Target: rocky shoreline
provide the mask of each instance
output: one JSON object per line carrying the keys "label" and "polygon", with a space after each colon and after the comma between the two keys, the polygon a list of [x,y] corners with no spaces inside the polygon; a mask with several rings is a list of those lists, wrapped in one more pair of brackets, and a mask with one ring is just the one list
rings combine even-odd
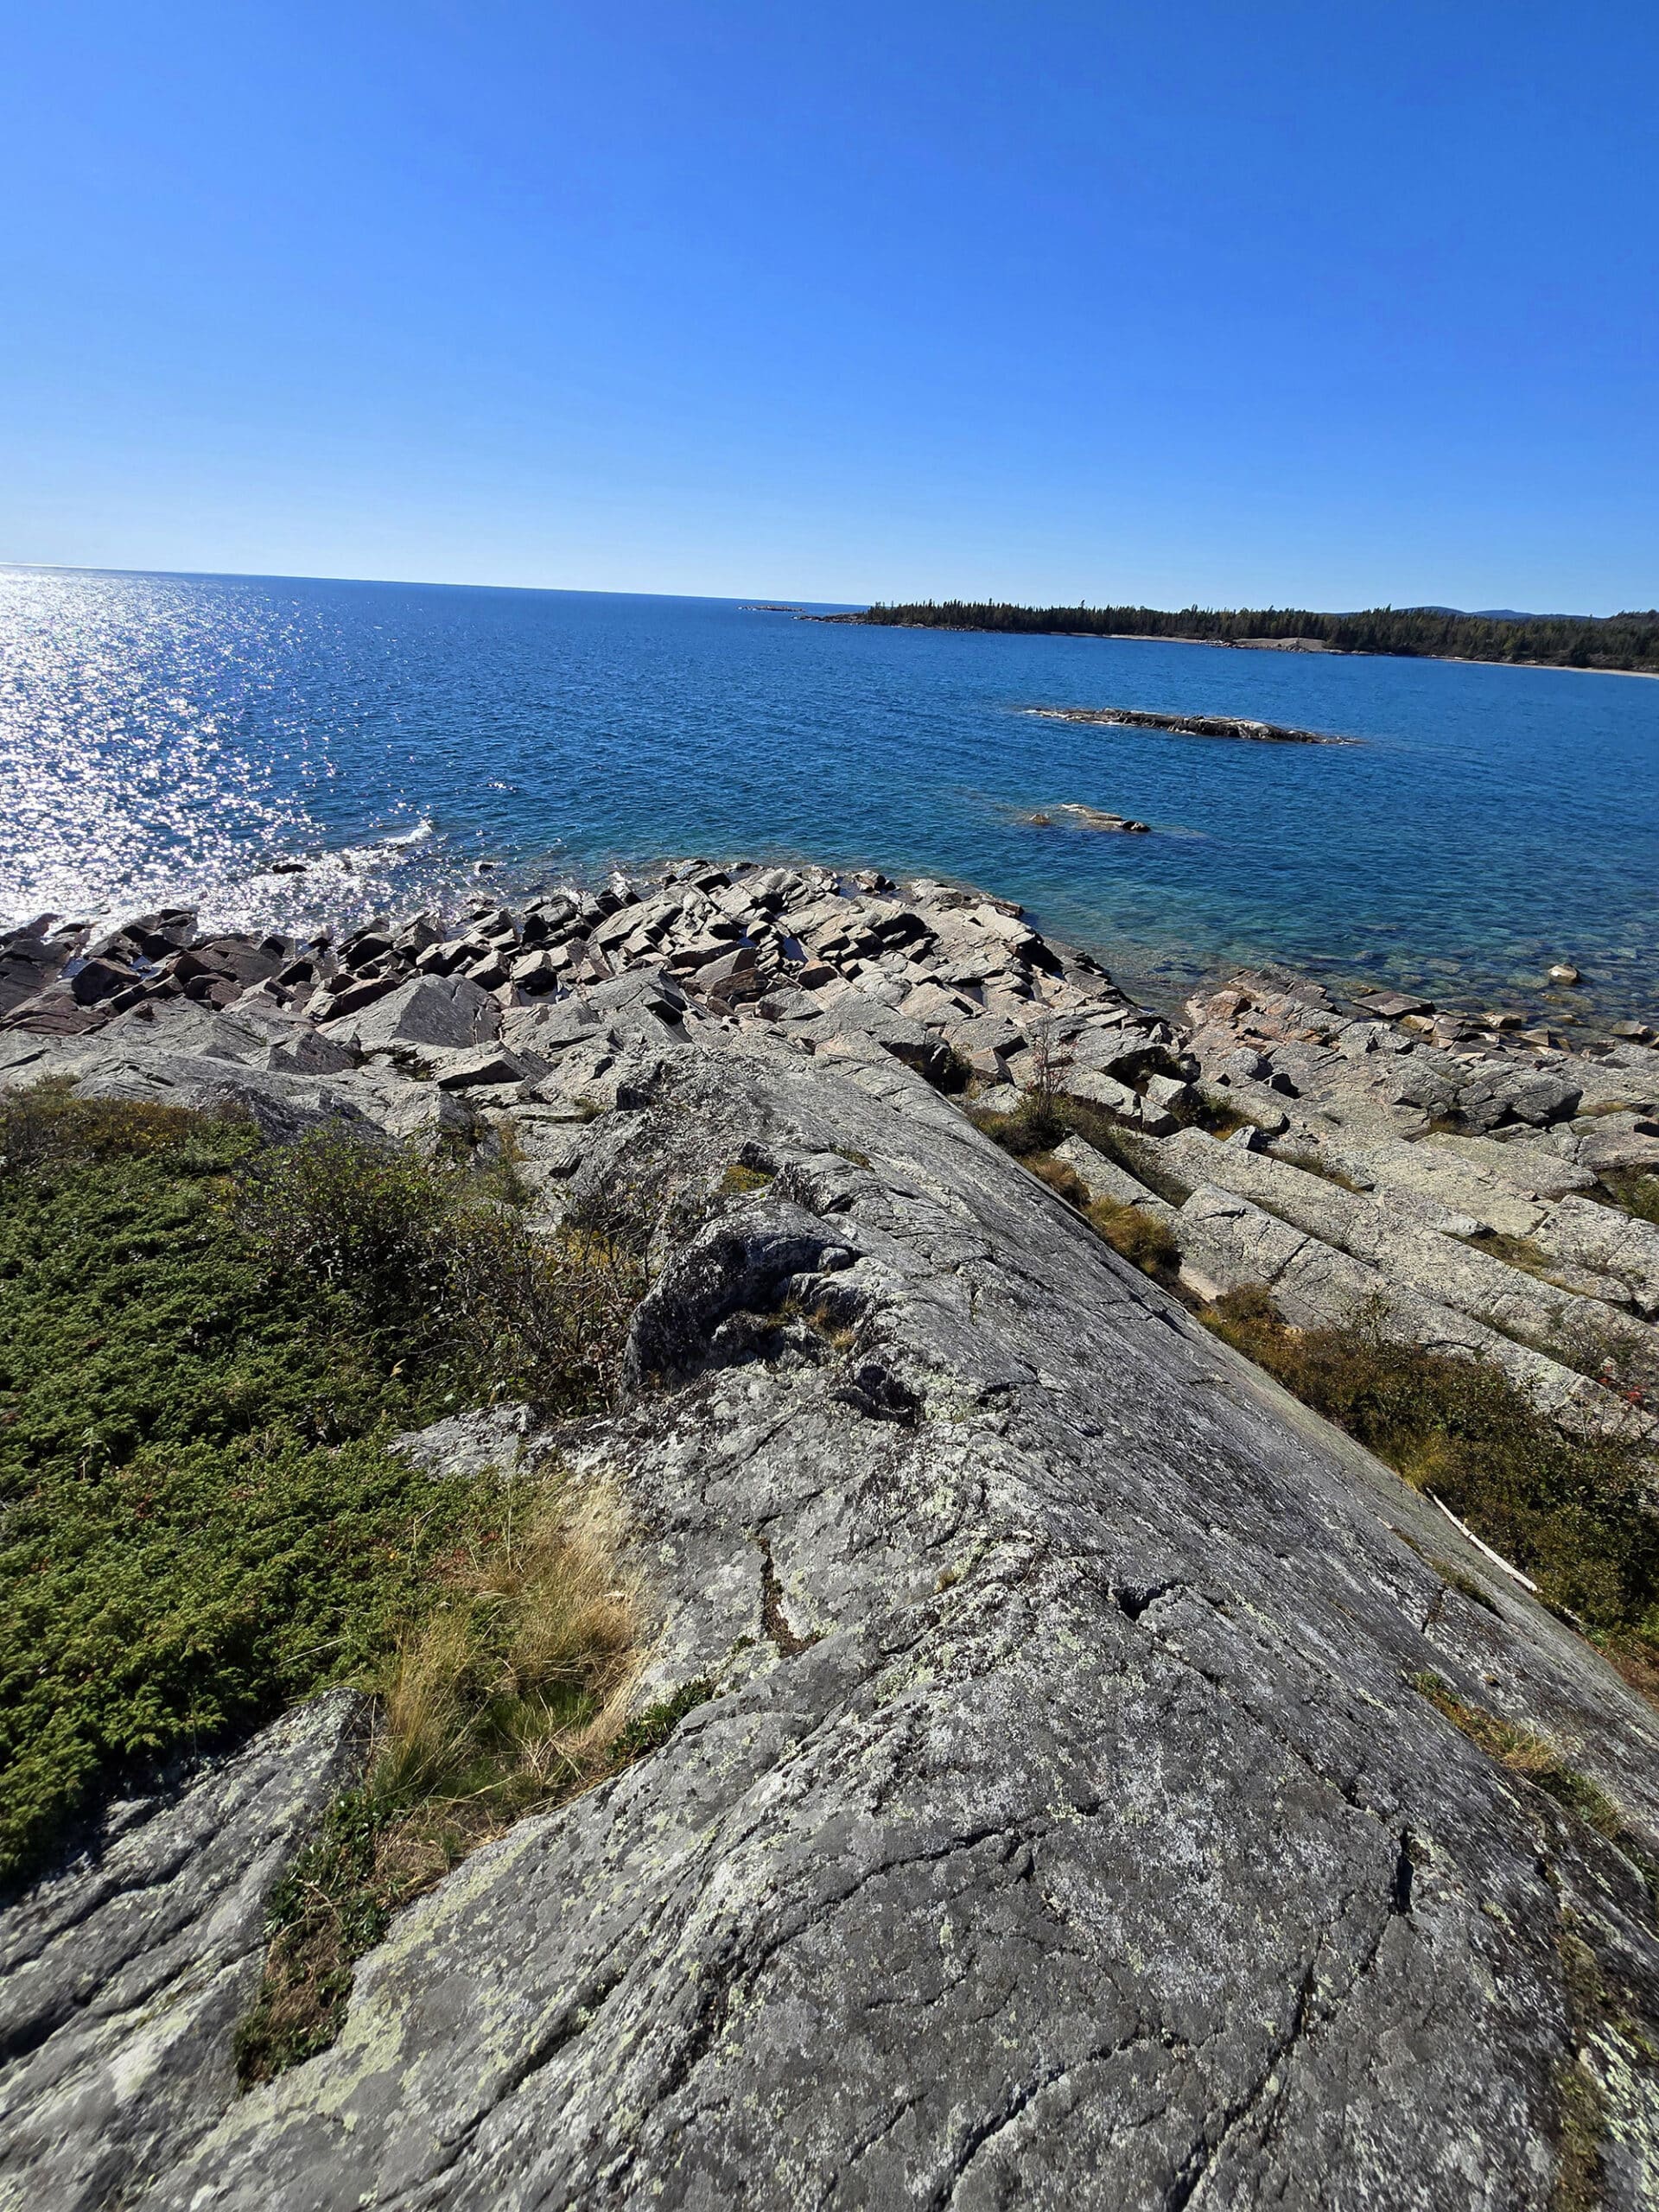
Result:
{"label": "rocky shoreline", "polygon": [[[1139,1207],[1163,1224],[1179,1252],[1180,1279],[1196,1297],[1262,1284],[1297,1326],[1340,1323],[1363,1307],[1404,1341],[1486,1357],[1565,1425],[1645,1438],[1659,1430],[1659,1227],[1621,1208],[1625,1179],[1659,1172],[1659,1050],[1639,1023],[1575,1050],[1510,1014],[1471,1020],[1397,992],[1342,995],[1275,969],[1248,972],[1191,1000],[1179,1023],[1134,1003],[1092,958],[1046,942],[1013,903],[938,881],[689,861],[653,880],[552,893],[513,912],[480,899],[464,920],[378,918],[342,938],[199,935],[188,912],[153,912],[96,939],[40,923],[0,945],[0,1081],[62,1071],[103,1082],[112,1065],[168,1088],[167,1056],[246,1062],[287,1083],[301,1115],[340,1112],[435,1141],[519,1110],[544,1118],[603,1082],[616,1057],[619,1020],[767,1039],[804,1058],[899,1063],[980,1113],[1014,1112],[1039,1085],[1078,1098],[1112,1117],[1129,1147],[1112,1162],[1074,1136],[1059,1152],[1093,1197]],[[573,1165],[572,1140],[562,1135],[550,1154]]]}
{"label": "rocky shoreline", "polygon": [[[609,1413],[539,1429],[511,1406],[447,1419],[408,1446],[475,1475],[614,1485],[652,1619],[636,1698],[684,1715],[652,1754],[484,1847],[398,1917],[359,1965],[339,2043],[239,2096],[231,2041],[258,1981],[270,1884],[363,1760],[364,1703],[337,1690],[284,1717],[184,1789],[118,1806],[92,1850],[0,1919],[0,2202],[50,2212],[578,2207],[1217,2204],[1436,2212],[1650,2204],[1659,2164],[1659,1947],[1648,1881],[1659,1847],[1654,1711],[1436,1508],[1198,1326],[1178,1296],[1262,1283],[1294,1321],[1367,1312],[1410,1342],[1490,1357],[1566,1425],[1652,1435],[1659,1231],[1613,1201],[1659,1160],[1659,1051],[1638,1036],[1575,1052],[1388,995],[1347,998],[1272,970],[1242,975],[1168,1021],[1134,1004],[1096,962],[1044,940],[1012,904],[940,882],[687,861],[655,880],[364,927],[337,941],[200,934],[186,912],[149,914],[99,940],[41,925],[7,940],[0,1087],[70,1078],[83,1094],[237,1109],[279,1142],[330,1127],[512,1162],[545,1225],[620,1187],[676,1192]],[[1151,1281],[980,1128],[1055,1093],[1088,1103],[1118,1134],[1111,1157],[1073,1135],[1057,1156],[1086,1191],[1165,1225],[1179,1279]]]}

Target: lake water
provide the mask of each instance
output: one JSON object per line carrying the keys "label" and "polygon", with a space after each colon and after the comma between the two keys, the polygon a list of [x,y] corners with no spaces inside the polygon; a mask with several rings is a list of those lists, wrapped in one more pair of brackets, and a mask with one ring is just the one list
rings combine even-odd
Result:
{"label": "lake water", "polygon": [[[1659,1015],[1659,682],[1562,671],[1248,652],[1149,642],[988,636],[818,625],[727,601],[372,583],[0,569],[0,916],[105,914],[187,899],[222,925],[332,920],[581,877],[681,854],[791,859],[961,878],[1024,902],[1042,927],[1096,951],[1128,985],[1167,1002],[1216,969],[1266,957],[1331,976],[1400,982],[1448,1001]],[[1351,747],[1271,746],[1033,719],[1034,705],[1117,706],[1251,716],[1357,738]],[[1020,815],[1073,800],[1149,821],[1148,837],[1026,825]],[[1584,969],[1588,989],[1547,998],[1542,970],[1563,956]]]}

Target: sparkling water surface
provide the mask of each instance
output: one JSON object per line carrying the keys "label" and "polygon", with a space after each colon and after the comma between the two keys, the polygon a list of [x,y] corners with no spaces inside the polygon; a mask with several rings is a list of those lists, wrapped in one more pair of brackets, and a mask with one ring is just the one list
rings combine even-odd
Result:
{"label": "sparkling water surface", "polygon": [[[393,584],[0,569],[0,918],[106,917],[180,899],[221,926],[316,924],[522,889],[690,853],[793,859],[959,878],[1022,901],[1042,927],[1098,952],[1128,986],[1166,1001],[1217,969],[1264,957],[1343,977],[1396,982],[1452,1002],[1659,1016],[1659,681],[1572,672],[1059,638],[1021,638],[823,626],[727,601]],[[1025,711],[1045,704],[1246,715],[1362,739],[1349,747],[1274,746],[1043,721]],[[1147,837],[1027,825],[1020,817],[1072,800],[1150,822]],[[1585,970],[1585,991],[1548,995],[1543,969],[1566,957]]]}

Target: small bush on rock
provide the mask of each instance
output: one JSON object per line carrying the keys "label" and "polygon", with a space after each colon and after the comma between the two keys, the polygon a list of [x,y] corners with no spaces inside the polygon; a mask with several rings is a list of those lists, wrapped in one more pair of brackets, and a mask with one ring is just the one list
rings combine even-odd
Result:
{"label": "small bush on rock", "polygon": [[404,1147],[328,1132],[257,1155],[238,1179],[236,1211],[239,1227],[282,1274],[345,1294],[376,1337],[442,1381],[448,1393],[468,1401],[525,1397],[547,1410],[571,1413],[591,1404],[608,1374],[645,1280],[639,1226],[612,1204],[605,1218],[576,1218],[544,1235],[527,1224],[518,1207],[516,1179],[495,1165],[474,1176],[425,1160]]}
{"label": "small bush on rock", "polygon": [[1431,1490],[1502,1554],[1534,1578],[1549,1601],[1574,1613],[1638,1679],[1659,1653],[1659,1522],[1651,1510],[1643,1464],[1638,1453],[1622,1441],[1567,1437],[1494,1367],[1389,1342],[1364,1325],[1302,1332],[1286,1325],[1266,1290],[1248,1287],[1228,1294],[1202,1316],[1212,1329],[1310,1405],[1352,1434],[1418,1487]]}
{"label": "small bush on rock", "polygon": [[60,1084],[6,1098],[0,1184],[0,1886],[24,1878],[113,1784],[239,1738],[296,1700],[331,1681],[381,1685],[398,1650],[454,1586],[446,1561],[483,1547],[500,1510],[493,1484],[435,1472],[389,1446],[396,1433],[494,1395],[525,1396],[568,1412],[601,1404],[644,1275],[642,1210],[621,1192],[599,1213],[540,1237],[490,1178],[425,1163],[397,1147],[330,1133],[282,1151],[265,1146],[254,1123],[140,1103],[81,1099]]}
{"label": "small bush on rock", "polygon": [[1114,1249],[1149,1276],[1167,1276],[1179,1264],[1179,1249],[1173,1235],[1159,1217],[1135,1205],[1091,1200],[1087,1185],[1073,1168],[1052,1154],[1052,1147],[1074,1133],[1138,1177],[1147,1169],[1125,1128],[1088,1103],[1053,1094],[1046,1097],[1032,1091],[1012,1115],[979,1112],[971,1116],[978,1127],[1080,1212]]}

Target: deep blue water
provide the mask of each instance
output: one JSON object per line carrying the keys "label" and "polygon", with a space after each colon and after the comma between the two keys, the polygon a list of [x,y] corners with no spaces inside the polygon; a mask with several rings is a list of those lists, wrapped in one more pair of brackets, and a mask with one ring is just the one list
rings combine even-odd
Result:
{"label": "deep blue water", "polygon": [[[0,570],[0,914],[102,913],[187,896],[222,924],[344,917],[474,893],[480,861],[503,892],[671,855],[798,857],[963,878],[1022,900],[1045,927],[1097,950],[1128,983],[1164,996],[1231,962],[1256,957],[1430,988],[1442,999],[1537,1005],[1548,961],[1575,959],[1603,1012],[1659,1010],[1659,682],[1562,671],[1233,651],[1159,643],[1012,638],[822,626],[724,601],[370,583]],[[1351,747],[1276,747],[1043,721],[1021,711],[1045,703],[1241,714],[1363,739]],[[1073,799],[1148,820],[1146,838],[1026,826],[1019,813]],[[308,861],[304,875],[269,874],[276,859]]]}

